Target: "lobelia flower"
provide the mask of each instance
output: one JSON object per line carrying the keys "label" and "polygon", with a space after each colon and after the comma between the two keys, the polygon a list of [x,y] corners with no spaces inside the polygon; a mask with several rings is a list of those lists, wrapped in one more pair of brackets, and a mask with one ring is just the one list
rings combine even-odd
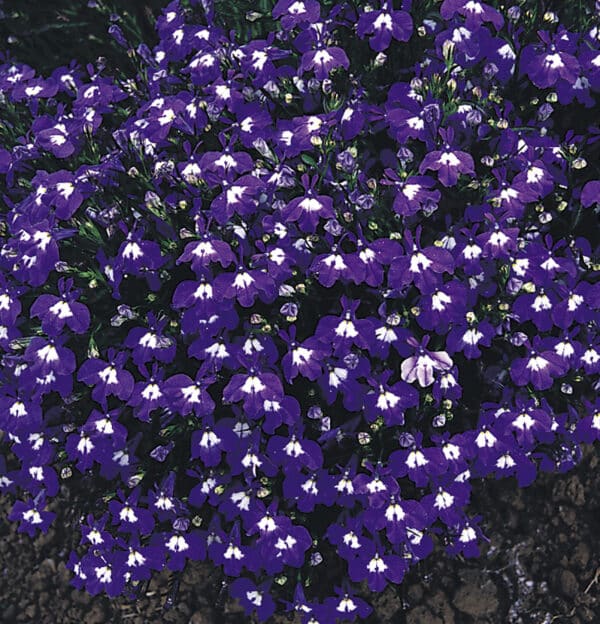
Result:
{"label": "lobelia flower", "polygon": [[456,400],[462,397],[462,388],[458,382],[458,368],[454,366],[448,370],[440,372],[436,378],[433,385],[432,392],[435,401],[439,403],[444,399]]}
{"label": "lobelia flower", "polygon": [[295,27],[306,22],[310,23],[314,23],[318,21],[320,17],[320,4],[315,0],[279,0],[272,11],[272,17],[279,20],[284,30],[290,30]]}
{"label": "lobelia flower", "polygon": [[129,332],[124,342],[124,346],[132,349],[132,361],[139,367],[150,361],[154,360],[164,363],[169,363],[173,361],[176,351],[176,345],[174,339],[163,334],[163,331],[167,323],[168,319],[164,318],[160,320],[152,313],[148,313],[148,322],[149,328],[141,327],[132,328]]}
{"label": "lobelia flower", "polygon": [[354,346],[364,349],[366,349],[368,345],[366,337],[371,331],[371,325],[369,320],[356,319],[356,312],[361,302],[357,300],[349,300],[346,296],[342,296],[340,300],[343,310],[342,317],[330,316],[325,316],[321,318],[315,332],[315,336],[325,345],[332,345],[334,355],[345,354]]}
{"label": "lobelia flower", "polygon": [[44,494],[42,492],[34,499],[30,499],[26,501],[17,500],[8,515],[8,519],[19,522],[18,532],[26,532],[31,538],[35,537],[38,531],[45,533],[56,516],[55,512],[45,511],[46,502]]}
{"label": "lobelia flower", "polygon": [[[578,424],[577,422],[576,434],[578,439],[587,443],[591,443],[600,438],[600,402],[597,398],[594,404],[584,399],[584,403],[586,410],[587,416],[580,420],[577,417]],[[575,412],[576,410],[573,406],[569,406],[569,412]]]}
{"label": "lobelia flower", "polygon": [[357,583],[366,579],[367,585],[371,591],[380,592],[385,588],[388,582],[397,583],[401,582],[408,567],[406,560],[396,555],[389,554],[377,543],[371,540],[364,540],[356,557],[349,561],[348,570],[350,579]]}
{"label": "lobelia flower", "polygon": [[277,293],[275,282],[267,273],[261,270],[248,269],[243,265],[239,264],[236,273],[221,273],[214,279],[213,287],[217,297],[227,299],[234,299],[243,307],[248,308],[252,306],[258,296],[262,302],[269,303],[275,300]]}
{"label": "lobelia flower", "polygon": [[183,570],[186,564],[186,560],[200,561],[206,559],[206,541],[199,531],[194,530],[189,532],[181,531],[173,531],[160,534],[153,533],[151,540],[151,545],[163,549],[167,556],[167,568],[175,572]]}
{"label": "lobelia flower", "polygon": [[341,67],[347,70],[350,64],[347,56],[342,48],[334,46],[326,46],[319,43],[315,49],[303,52],[299,69],[302,72],[307,72],[313,70],[316,80],[325,80],[333,70]]}
{"label": "lobelia flower", "polygon": [[232,597],[239,599],[247,614],[256,613],[260,620],[265,621],[275,612],[275,603],[269,592],[271,581],[266,581],[258,586],[248,578],[242,576],[238,578],[230,585],[229,590]]}
{"label": "lobelia flower", "polygon": [[574,45],[570,37],[560,35],[553,38],[545,31],[539,31],[538,35],[542,44],[530,44],[521,51],[521,72],[529,76],[534,85],[542,89],[553,86],[561,79],[571,84],[575,82],[579,74],[580,68],[579,63],[574,55]]}
{"label": "lobelia flower", "polygon": [[78,134],[75,124],[67,119],[55,120],[48,116],[42,116],[37,118],[32,126],[32,130],[36,133],[36,142],[41,148],[50,152],[58,158],[63,159],[73,155],[77,148]]}
{"label": "lobelia flower", "polygon": [[332,405],[341,392],[344,407],[351,412],[362,408],[364,393],[364,386],[357,381],[360,377],[364,377],[368,374],[370,367],[367,359],[350,352],[346,358],[328,358],[323,365],[324,373],[317,381],[328,405]]}
{"label": "lobelia flower", "polygon": [[256,558],[253,547],[242,544],[241,540],[239,523],[235,523],[233,529],[227,533],[222,532],[222,539],[213,541],[208,547],[208,555],[216,565],[222,565],[224,571],[228,576],[239,577],[242,575],[242,571],[247,565],[251,565]]}
{"label": "lobelia flower", "polygon": [[39,401],[23,388],[19,387],[16,383],[5,374],[0,377],[2,382],[0,386],[0,428],[10,434],[17,434],[21,431],[28,432],[42,425],[42,410]]}
{"label": "lobelia flower", "polygon": [[586,374],[590,375],[600,373],[600,341],[591,339],[588,343],[580,357],[580,366],[582,366]]}
{"label": "lobelia flower", "polygon": [[194,380],[185,374],[176,374],[170,377],[163,382],[162,387],[166,398],[167,404],[172,410],[178,413],[183,417],[192,413],[201,418],[212,414],[216,404],[206,389],[216,380],[212,375],[207,375],[201,366],[197,372]]}
{"label": "lobelia flower", "polygon": [[306,467],[311,470],[315,470],[322,467],[323,463],[323,456],[320,446],[312,440],[306,439],[302,437],[302,430],[293,433],[288,437],[274,435],[269,440],[266,450],[267,454],[276,465],[283,466],[290,466],[290,468],[301,467]]}
{"label": "lobelia flower", "polygon": [[392,9],[391,2],[382,2],[382,10],[372,10],[365,12],[361,12],[358,22],[357,29],[358,36],[362,38],[367,34],[373,35],[369,39],[369,44],[371,48],[377,52],[382,52],[388,48],[393,38],[399,41],[405,42],[410,39],[413,29],[413,23],[410,14],[404,11],[395,11]]}
{"label": "lobelia flower", "polygon": [[315,471],[310,471],[297,467],[292,467],[286,471],[286,476],[283,483],[283,491],[285,498],[289,501],[293,501],[298,510],[304,513],[309,513],[313,511],[317,505],[331,506],[334,503],[331,497],[331,493],[333,486],[333,477],[324,469],[319,469]]}
{"label": "lobelia flower", "polygon": [[333,617],[348,619],[349,618],[354,620],[357,616],[362,619],[367,618],[373,609],[363,600],[355,595],[346,584],[343,588],[335,587],[336,597],[325,598],[324,607],[328,612],[333,613]]}
{"label": "lobelia flower", "polygon": [[164,370],[160,368],[157,363],[153,363],[151,372],[148,372],[147,367],[143,366],[138,368],[144,377],[146,381],[139,381],[135,383],[132,393],[127,403],[128,405],[133,407],[133,413],[135,417],[145,422],[150,422],[151,418],[150,415],[154,410],[166,407],[167,401],[163,385]]}
{"label": "lobelia flower", "polygon": [[[388,359],[391,344],[401,356],[406,356],[410,355],[411,351],[405,340],[411,336],[410,332],[406,327],[400,326],[402,319],[398,313],[394,312],[388,315],[382,314],[383,319],[378,319],[370,318],[371,330],[367,346],[370,355],[378,357],[383,360]],[[385,312],[385,309],[380,309],[380,313]]]}
{"label": "lobelia flower", "polygon": [[124,540],[118,540],[117,544],[123,550],[114,558],[123,560],[125,578],[129,581],[138,582],[151,579],[153,571],[161,570],[164,566],[164,553],[163,549],[155,546],[142,546],[138,536],[131,536],[128,541]]}
{"label": "lobelia flower", "polygon": [[71,237],[75,231],[70,229],[61,229],[54,226],[54,220],[50,219],[33,222],[30,217],[23,216],[14,220],[13,225],[18,232],[17,253],[18,257],[13,272],[14,276],[21,281],[25,281],[31,286],[40,286],[45,283],[59,259],[58,241]]}
{"label": "lobelia flower", "polygon": [[[370,286],[375,287],[380,286],[384,280],[384,269],[389,266],[393,259],[401,254],[402,249],[399,243],[395,241],[383,238],[375,240],[369,243],[363,238],[361,232],[361,237],[356,242],[358,260],[365,266],[364,282]],[[354,274],[359,277],[362,275],[359,269]]]}
{"label": "lobelia flower", "polygon": [[24,461],[20,472],[16,475],[17,481],[23,489],[35,496],[41,492],[50,497],[56,496],[59,490],[58,476],[54,470],[48,465],[53,461],[55,454],[55,449],[49,445],[40,445],[38,440],[35,436],[29,435],[26,443],[14,445],[12,450],[21,458],[29,461]]}
{"label": "lobelia flower", "polygon": [[496,334],[494,327],[488,322],[484,320],[477,322],[475,316],[472,312],[466,314],[465,319],[460,325],[454,325],[448,334],[446,341],[446,350],[452,355],[458,351],[462,351],[467,359],[475,359],[481,357],[481,351],[478,345],[489,347],[491,346],[491,342]]}
{"label": "lobelia flower", "polygon": [[251,415],[257,413],[263,406],[265,401],[281,401],[284,397],[283,386],[278,376],[274,373],[262,370],[254,363],[240,357],[239,362],[246,369],[246,373],[233,375],[230,381],[223,390],[223,400],[232,403],[243,401],[244,410],[248,411]]}
{"label": "lobelia flower", "polygon": [[506,259],[513,252],[517,250],[517,239],[519,232],[518,228],[507,227],[498,222],[491,214],[486,213],[485,217],[493,226],[477,236],[476,240],[483,249],[483,257],[488,257]]}
{"label": "lobelia flower", "polygon": [[417,381],[421,387],[427,387],[434,383],[435,371],[446,371],[452,368],[453,362],[445,351],[430,351],[426,349],[431,337],[425,334],[420,344],[413,336],[407,339],[407,344],[415,350],[415,355],[409,357],[402,362],[401,367],[401,377],[403,381],[410,383]]}
{"label": "lobelia flower", "polygon": [[220,422],[214,423],[212,417],[205,417],[203,420],[203,428],[193,432],[191,440],[191,459],[200,458],[205,466],[212,467],[220,464],[221,456],[223,451],[230,451],[236,448],[239,444],[237,437],[226,425]]}
{"label": "lobelia flower", "polygon": [[456,185],[460,174],[475,176],[474,163],[472,156],[466,152],[454,149],[451,145],[454,139],[454,133],[450,127],[447,131],[440,129],[440,134],[444,142],[443,149],[429,152],[422,161],[419,167],[419,172],[422,176],[427,170],[433,170],[438,172],[438,178],[444,187],[450,187]]}
{"label": "lobelia flower", "polygon": [[425,487],[430,480],[439,476],[445,473],[447,469],[447,461],[444,455],[440,449],[436,447],[428,447],[426,448],[421,446],[422,436],[420,433],[415,436],[414,442],[409,449],[397,450],[392,452],[387,463],[396,477],[407,476],[414,482],[417,487]]}
{"label": "lobelia flower", "polygon": [[600,204],[600,180],[593,180],[586,183],[583,188],[581,192],[580,200],[582,205],[587,208],[591,207],[591,206]]}
{"label": "lobelia flower", "polygon": [[211,202],[211,213],[219,224],[223,225],[230,221],[234,214],[236,213],[246,218],[256,212],[258,201],[256,197],[260,194],[264,187],[263,182],[259,179],[252,175],[246,175],[238,177],[234,180],[228,179],[231,176],[227,173],[225,178],[220,178],[220,183],[224,190]]}
{"label": "lobelia flower", "polygon": [[281,424],[285,424],[292,428],[300,423],[300,405],[297,400],[293,397],[287,395],[280,400],[265,399],[261,407],[256,414],[256,418],[263,418],[261,428],[271,436]]}
{"label": "lobelia flower", "polygon": [[104,402],[108,396],[114,395],[125,402],[131,396],[134,385],[133,375],[123,368],[129,356],[124,352],[119,352],[114,349],[109,349],[107,353],[107,361],[97,358],[88,359],[80,366],[77,376],[78,380],[95,387],[92,391],[92,398],[98,402]]}
{"label": "lobelia flower", "polygon": [[182,503],[174,496],[175,476],[175,472],[170,472],[159,485],[155,484],[154,489],[149,490],[147,500],[149,509],[151,509],[154,515],[160,522],[170,520],[183,512]]}
{"label": "lobelia flower", "polygon": [[108,507],[112,515],[113,524],[118,525],[120,531],[131,533],[139,533],[142,535],[147,535],[151,534],[155,524],[152,512],[139,506],[140,491],[137,487],[127,497],[122,491],[118,491],[117,494],[120,500],[113,500],[108,503]]}
{"label": "lobelia flower", "polygon": [[76,362],[74,353],[62,345],[68,340],[66,336],[60,335],[59,337],[46,339],[37,337],[33,338],[25,351],[23,358],[29,365],[28,371],[32,374],[37,375],[52,375],[53,381],[57,376],[62,377],[71,376],[76,369]]}
{"label": "lobelia flower", "polygon": [[337,281],[346,280],[350,280],[357,284],[361,283],[365,279],[366,273],[366,268],[363,262],[354,254],[350,254],[342,253],[338,245],[333,245],[328,253],[316,256],[310,268],[310,272],[316,276],[320,284],[328,288],[332,287]]}
{"label": "lobelia flower", "polygon": [[43,332],[56,337],[66,325],[75,333],[82,334],[88,329],[90,322],[90,314],[88,308],[83,304],[78,302],[81,291],[73,289],[73,280],[61,278],[58,282],[59,296],[51,295],[40,295],[32,305],[29,312],[31,316],[41,318]]}
{"label": "lobelia flower", "polygon": [[421,292],[434,288],[442,283],[442,273],[452,273],[454,269],[454,261],[451,253],[444,249],[433,246],[423,248],[419,242],[421,231],[418,227],[414,240],[409,230],[404,231],[407,244],[407,251],[411,250],[409,255],[402,255],[392,260],[388,275],[388,283],[390,287],[400,289],[413,283]]}
{"label": "lobelia flower", "polygon": [[314,337],[308,339],[300,343],[296,342],[296,325],[291,325],[287,332],[280,330],[279,335],[288,346],[289,350],[282,358],[281,364],[285,379],[288,384],[299,374],[314,382],[323,373],[322,362],[324,358],[330,355],[330,351],[318,338]]}
{"label": "lobelia flower", "polygon": [[421,503],[428,514],[429,519],[432,521],[437,518],[450,527],[459,522],[463,515],[461,510],[469,503],[471,488],[468,484],[460,482],[448,477],[447,475],[443,475],[440,479],[430,485],[432,493],[423,497]]}
{"label": "lobelia flower", "polygon": [[545,288],[541,287],[537,292],[520,295],[512,305],[512,310],[516,317],[521,322],[531,320],[540,331],[549,331],[553,325],[553,321],[551,311],[558,302],[559,298],[552,288]]}
{"label": "lobelia flower", "polygon": [[482,533],[476,522],[481,518],[477,517],[468,519],[463,517],[460,522],[454,527],[454,540],[447,546],[446,550],[449,554],[454,555],[462,554],[466,557],[477,557],[481,554],[478,545],[482,537]]}
{"label": "lobelia flower", "polygon": [[405,411],[411,407],[417,407],[419,403],[419,393],[410,385],[402,381],[389,385],[388,381],[392,375],[392,371],[385,371],[378,376],[367,379],[373,390],[365,395],[364,404],[365,416],[368,422],[373,422],[382,416],[387,426],[404,425],[405,421]]}
{"label": "lobelia flower", "polygon": [[325,195],[317,195],[314,190],[318,178],[315,176],[310,180],[308,175],[303,175],[301,180],[305,191],[304,197],[299,197],[292,200],[281,211],[282,218],[287,222],[298,222],[301,229],[305,232],[314,233],[319,223],[322,218],[326,219],[335,217],[335,212],[333,208],[333,199]]}
{"label": "lobelia flower", "polygon": [[528,350],[528,357],[515,359],[511,365],[510,370],[511,378],[516,385],[523,386],[531,383],[534,389],[539,390],[545,390],[551,387],[555,378],[563,376],[567,369],[564,360],[553,351],[548,350],[538,351],[542,344],[539,336],[535,336],[532,345],[527,341],[523,344]]}
{"label": "lobelia flower", "polygon": [[401,216],[411,216],[416,214],[421,211],[425,212],[430,211],[437,207],[441,197],[441,193],[438,189],[430,190],[435,184],[435,180],[429,176],[410,176],[403,180],[391,169],[385,169],[386,178],[382,180],[382,184],[392,186],[396,189],[393,206],[394,211]]}
{"label": "lobelia flower", "polygon": [[[143,239],[144,229],[139,227],[126,233],[126,240],[121,244],[116,258],[114,267],[120,274],[127,273],[137,276],[151,278],[152,274],[165,263],[166,258],[162,256],[159,245],[157,243]],[[126,232],[126,227],[122,224],[121,229]],[[152,281],[149,282],[152,288]]]}
{"label": "lobelia flower", "polygon": [[458,322],[465,317],[466,308],[469,303],[469,293],[465,286],[457,280],[453,279],[429,292],[425,290],[418,299],[418,306],[419,312],[416,319],[423,329],[440,333],[445,333],[453,322]]}
{"label": "lobelia flower", "polygon": [[538,199],[538,194],[528,185],[516,177],[510,183],[506,177],[506,170],[499,168],[492,172],[498,183],[498,188],[492,189],[487,198],[491,205],[500,209],[503,216],[521,218],[525,212],[526,205],[535,201]]}
{"label": "lobelia flower", "polygon": [[487,4],[479,2],[475,0],[444,0],[440,8],[440,16],[446,20],[449,20],[457,13],[465,17],[466,26],[469,30],[476,31],[486,22],[491,22],[498,31],[504,26],[504,20],[501,13]]}

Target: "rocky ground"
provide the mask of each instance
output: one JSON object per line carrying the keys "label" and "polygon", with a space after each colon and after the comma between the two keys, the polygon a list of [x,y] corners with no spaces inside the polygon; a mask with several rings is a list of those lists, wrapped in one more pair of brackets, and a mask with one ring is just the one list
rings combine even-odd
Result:
{"label": "rocky ground", "polygon": [[[375,611],[368,624],[577,624],[600,622],[600,452],[589,450],[580,468],[566,475],[543,476],[530,488],[518,490],[512,481],[486,482],[477,486],[472,506],[484,515],[483,527],[491,541],[478,560],[453,560],[440,553],[413,570],[400,588],[390,589],[372,598]],[[9,502],[0,500],[0,622],[38,624],[95,624],[112,623],[241,624],[249,621],[235,603],[220,600],[220,577],[204,565],[195,565],[182,576],[174,605],[165,611],[164,605],[173,594],[173,580],[166,572],[153,581],[136,603],[122,599],[111,601],[101,596],[93,598],[69,586],[70,574],[63,562],[73,545],[66,536],[71,534],[57,521],[49,533],[33,541],[17,533],[14,525],[5,521]],[[273,618],[273,624],[289,622],[286,618]]]}

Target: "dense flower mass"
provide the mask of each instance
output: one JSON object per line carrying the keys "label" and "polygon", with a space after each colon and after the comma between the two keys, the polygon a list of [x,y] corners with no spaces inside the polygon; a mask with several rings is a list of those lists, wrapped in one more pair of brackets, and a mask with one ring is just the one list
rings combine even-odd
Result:
{"label": "dense flower mass", "polygon": [[249,12],[240,29],[212,3],[174,0],[157,21],[158,46],[131,48],[117,21],[110,31],[132,61],[130,72],[73,64],[45,77],[9,58],[0,67],[0,184],[0,490],[16,497],[10,517],[30,536],[47,529],[55,515],[47,506],[63,485],[87,492],[80,511],[81,548],[69,558],[75,584],[93,594],[131,592],[158,569],[183,570],[188,560],[207,560],[221,569],[232,596],[263,622],[277,610],[298,613],[304,624],[327,624],[367,617],[371,609],[358,590],[382,591],[440,544],[450,553],[476,557],[483,533],[468,509],[472,480],[491,475],[529,485],[539,471],[568,470],[580,458],[580,444],[600,439],[600,190],[598,104],[600,85],[600,8],[587,7],[573,24],[527,10],[528,5],[458,0],[357,3],[351,1],[277,0],[270,13]]}

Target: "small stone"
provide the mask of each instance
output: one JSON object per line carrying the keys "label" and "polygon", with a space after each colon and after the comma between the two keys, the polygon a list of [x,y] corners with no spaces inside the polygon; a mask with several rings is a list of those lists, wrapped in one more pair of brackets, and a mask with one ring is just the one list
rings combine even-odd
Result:
{"label": "small stone", "polygon": [[25,609],[24,612],[25,616],[30,620],[28,621],[35,621],[35,619],[37,615],[38,610],[37,605],[33,604],[29,604]]}
{"label": "small stone", "polygon": [[575,576],[570,570],[565,570],[563,569],[560,574],[560,580],[559,578],[561,592],[567,597],[572,598],[576,596],[579,591],[579,585]]}
{"label": "small stone", "polygon": [[104,624],[106,621],[106,614],[105,610],[102,605],[98,603],[94,603],[91,608],[87,613],[85,619],[86,624]]}
{"label": "small stone", "polygon": [[454,597],[454,606],[460,611],[475,618],[480,618],[492,614],[497,611],[499,604],[497,597],[497,589],[491,581],[480,586],[473,584],[466,584],[459,588]]}
{"label": "small stone", "polygon": [[87,605],[91,602],[91,596],[86,592],[81,590],[73,589],[70,594],[71,600],[74,604]]}
{"label": "small stone", "polygon": [[423,595],[423,589],[421,585],[417,584],[413,584],[408,587],[407,592],[407,598],[411,604],[417,604],[422,601]]}
{"label": "small stone", "polygon": [[211,624],[217,620],[214,612],[210,608],[206,608],[201,611],[196,611],[190,616],[189,624]]}
{"label": "small stone", "polygon": [[584,542],[578,543],[573,552],[571,559],[573,565],[580,569],[585,569],[589,561],[590,557],[590,553],[588,545]]}
{"label": "small stone", "polygon": [[454,612],[447,598],[446,594],[442,591],[437,591],[432,597],[427,600],[427,604],[431,611],[437,616],[441,617],[443,624],[455,624]]}
{"label": "small stone", "polygon": [[4,608],[2,614],[4,623],[5,622],[13,622],[15,619],[17,611],[16,607],[13,603]]}
{"label": "small stone", "polygon": [[424,606],[419,606],[407,612],[406,617],[406,624],[443,624],[442,620],[434,615]]}

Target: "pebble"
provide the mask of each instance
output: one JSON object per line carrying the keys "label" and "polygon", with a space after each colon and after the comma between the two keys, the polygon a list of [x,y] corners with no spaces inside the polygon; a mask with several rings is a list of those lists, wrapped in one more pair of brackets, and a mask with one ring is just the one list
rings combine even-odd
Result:
{"label": "pebble", "polygon": [[567,597],[572,598],[576,596],[579,591],[579,585],[577,580],[574,574],[569,570],[563,569],[560,574],[560,580],[559,578],[561,592]]}
{"label": "pebble", "polygon": [[474,584],[469,584],[461,586],[455,594],[453,603],[455,607],[463,613],[475,618],[479,618],[495,613],[499,606],[499,602],[497,598],[497,587],[490,581],[481,586]]}

